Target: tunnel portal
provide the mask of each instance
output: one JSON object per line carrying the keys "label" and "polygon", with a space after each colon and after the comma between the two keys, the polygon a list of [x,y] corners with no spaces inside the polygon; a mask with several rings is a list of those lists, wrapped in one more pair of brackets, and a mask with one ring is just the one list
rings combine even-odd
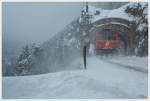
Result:
{"label": "tunnel portal", "polygon": [[106,19],[102,19],[97,21],[93,23],[92,22],[92,26],[89,32],[89,35],[91,43],[95,44],[96,37],[96,33],[98,32],[102,33],[104,31],[102,30],[108,29],[111,31],[109,32],[114,32],[118,33],[119,38],[121,43],[121,46],[124,50],[125,54],[130,54],[133,48],[134,48],[133,45],[133,40],[134,42],[133,38],[135,34],[135,31],[132,30],[132,25],[130,21],[124,19],[118,18],[104,18]]}

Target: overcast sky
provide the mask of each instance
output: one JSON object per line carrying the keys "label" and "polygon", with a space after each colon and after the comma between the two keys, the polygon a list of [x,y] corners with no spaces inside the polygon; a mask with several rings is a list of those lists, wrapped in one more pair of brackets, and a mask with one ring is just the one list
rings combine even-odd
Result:
{"label": "overcast sky", "polygon": [[80,14],[82,3],[38,3],[19,3],[12,2],[8,3],[3,3],[2,13],[3,17],[3,41],[8,44],[10,42],[21,42],[25,43],[40,42],[40,43],[45,41],[51,38],[51,36],[55,34],[61,30],[74,19],[78,17]]}

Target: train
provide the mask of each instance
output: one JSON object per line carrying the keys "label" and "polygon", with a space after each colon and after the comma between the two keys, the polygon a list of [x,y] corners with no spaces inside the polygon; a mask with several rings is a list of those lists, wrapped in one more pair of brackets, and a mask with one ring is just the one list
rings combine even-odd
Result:
{"label": "train", "polygon": [[110,30],[111,29],[104,29],[101,31],[96,32],[95,44],[96,52],[97,54],[102,53],[113,53],[117,51],[120,47],[121,46],[119,34],[118,32]]}

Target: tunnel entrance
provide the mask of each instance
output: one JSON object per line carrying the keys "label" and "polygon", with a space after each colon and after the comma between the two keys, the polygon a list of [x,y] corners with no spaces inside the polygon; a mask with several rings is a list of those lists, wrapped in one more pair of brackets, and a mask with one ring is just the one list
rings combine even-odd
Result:
{"label": "tunnel entrance", "polygon": [[118,30],[110,29],[106,27],[107,28],[100,29],[100,28],[94,31],[94,34],[93,41],[90,41],[94,44],[96,53],[98,54],[103,53],[109,53],[109,54],[113,53],[126,54],[128,45],[127,40],[125,36],[125,33],[124,35],[120,32]]}
{"label": "tunnel entrance", "polygon": [[102,19],[94,23],[93,22],[93,26],[90,30],[90,42],[95,45],[95,49],[96,51],[101,50],[105,52],[107,51],[111,52],[115,52],[126,55],[131,53],[131,50],[134,48],[132,44],[133,44],[133,38],[134,34],[135,34],[133,30],[131,32],[130,22],[126,20],[118,18],[109,18],[107,19]]}

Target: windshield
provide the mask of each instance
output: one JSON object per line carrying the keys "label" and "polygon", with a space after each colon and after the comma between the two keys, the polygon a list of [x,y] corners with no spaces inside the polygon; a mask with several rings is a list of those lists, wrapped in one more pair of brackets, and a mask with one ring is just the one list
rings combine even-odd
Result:
{"label": "windshield", "polygon": [[116,34],[112,32],[108,31],[104,31],[106,32],[98,32],[96,35],[96,39],[103,40],[116,40]]}

